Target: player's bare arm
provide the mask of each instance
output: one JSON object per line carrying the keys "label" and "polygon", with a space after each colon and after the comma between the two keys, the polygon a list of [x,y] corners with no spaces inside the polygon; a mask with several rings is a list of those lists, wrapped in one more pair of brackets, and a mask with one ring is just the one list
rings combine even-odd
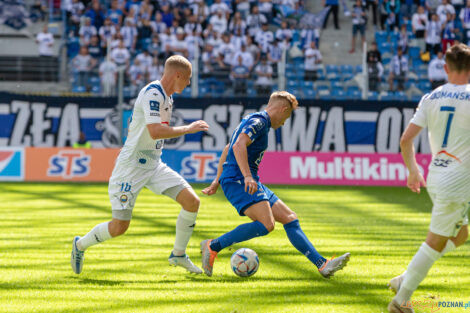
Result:
{"label": "player's bare arm", "polygon": [[219,186],[219,180],[223,170],[223,164],[225,163],[226,159],[229,149],[229,144],[227,144],[224,149],[219,160],[217,171],[217,175],[215,179],[212,181],[211,185],[202,190],[202,193],[208,195],[208,196],[212,195],[216,193]]}
{"label": "player's bare arm", "polygon": [[249,166],[248,161],[248,157],[247,148],[252,142],[248,135],[241,133],[233,146],[233,150],[236,160],[241,172],[244,177],[245,187],[245,192],[247,192],[251,195],[255,193],[258,188],[257,183],[252,176]]}
{"label": "player's bare arm", "polygon": [[409,171],[409,177],[408,175],[407,185],[413,192],[420,193],[420,186],[427,187],[424,179],[418,168],[415,156],[415,151],[413,143],[414,138],[419,134],[422,129],[420,126],[410,123],[405,131],[402,136],[400,141],[401,153],[403,157],[405,163]]}
{"label": "player's bare arm", "polygon": [[148,124],[147,127],[150,134],[151,138],[155,140],[160,139],[165,139],[178,137],[183,135],[188,134],[196,133],[202,131],[207,131],[209,128],[208,124],[203,120],[199,120],[192,123],[188,125],[182,126],[178,126],[174,127],[164,124],[160,123],[156,123]]}

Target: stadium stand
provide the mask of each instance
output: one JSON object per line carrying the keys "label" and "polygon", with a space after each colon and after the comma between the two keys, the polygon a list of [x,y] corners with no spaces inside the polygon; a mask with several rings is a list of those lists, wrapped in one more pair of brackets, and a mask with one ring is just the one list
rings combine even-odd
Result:
{"label": "stadium stand", "polygon": [[[324,98],[352,99],[362,97],[364,75],[360,48],[348,56],[348,42],[353,36],[348,28],[354,19],[357,3],[361,3],[366,14],[366,37],[369,43],[375,42],[381,59],[367,64],[371,96],[382,98],[397,97],[393,91],[405,92],[405,100],[430,91],[431,81],[428,75],[428,63],[436,58],[436,54],[454,43],[467,40],[467,31],[470,27],[470,6],[453,5],[445,0],[435,8],[422,1],[378,1],[376,6],[367,6],[368,1],[340,1],[339,30],[322,27],[326,12],[319,1],[247,1],[215,0],[211,1],[191,0],[67,0],[51,2],[58,14],[48,18],[48,2],[34,1],[27,5],[32,19],[39,23],[44,20],[63,22],[54,38],[67,48],[63,60],[57,48],[51,58],[24,56],[0,55],[0,79],[5,80],[58,81],[65,68],[71,91],[105,94],[105,90],[116,92],[116,82],[109,79],[105,82],[100,78],[100,67],[104,62],[110,68],[124,68],[125,96],[134,97],[143,82],[157,78],[159,71],[151,66],[153,57],[160,65],[171,54],[182,54],[198,66],[198,96],[228,96],[239,95],[260,96],[281,86],[279,75],[285,75],[285,89],[305,98]],[[77,59],[82,46],[86,46],[94,64],[86,76]],[[280,65],[285,50],[285,70]],[[404,55],[396,58],[399,47]],[[146,54],[145,63],[137,57]],[[69,65],[61,70],[62,61]],[[113,88],[103,88],[109,82]],[[265,77],[262,71],[272,72]],[[192,93],[188,88],[185,95]]]}

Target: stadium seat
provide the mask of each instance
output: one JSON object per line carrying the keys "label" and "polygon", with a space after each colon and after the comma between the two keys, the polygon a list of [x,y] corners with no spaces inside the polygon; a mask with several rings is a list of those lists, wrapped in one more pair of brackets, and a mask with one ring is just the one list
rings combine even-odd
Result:
{"label": "stadium seat", "polygon": [[346,93],[346,97],[350,99],[360,99],[362,95],[361,91],[357,90],[347,90]]}
{"label": "stadium seat", "polygon": [[296,89],[297,88],[299,87],[299,84],[297,80],[288,80],[287,83],[287,87]]}
{"label": "stadium seat", "polygon": [[70,61],[72,59],[78,54],[80,47],[79,39],[75,37],[71,37],[73,38],[69,38],[67,45],[67,55]]}
{"label": "stadium seat", "polygon": [[346,99],[346,94],[343,90],[339,89],[333,89],[331,93],[331,97],[335,99]]}
{"label": "stadium seat", "polygon": [[385,66],[389,64],[391,60],[390,58],[382,58],[382,64]]}
{"label": "stadium seat", "polygon": [[361,92],[361,89],[357,86],[349,86],[345,88],[347,89],[345,90],[349,93],[352,93],[358,91],[356,92]]}
{"label": "stadium seat", "polygon": [[329,89],[320,89],[322,90],[318,90],[318,97],[321,98],[328,98],[330,96],[330,92]]}
{"label": "stadium seat", "polygon": [[94,85],[96,86],[92,86],[91,91],[92,93],[99,94],[101,93],[101,89],[99,85],[98,86]]}
{"label": "stadium seat", "polygon": [[409,48],[408,53],[411,59],[415,60],[416,59],[420,59],[420,48],[418,47],[412,46],[410,47]]}
{"label": "stadium seat", "polygon": [[383,101],[389,101],[394,100],[396,99],[394,94],[392,93],[394,92],[383,92],[380,96],[380,100]]}
{"label": "stadium seat", "polygon": [[358,74],[358,73],[362,73],[362,65],[356,65],[355,69],[355,73]]}
{"label": "stadium seat", "polygon": [[355,74],[351,73],[345,73],[341,75],[341,80],[344,82],[348,81],[354,78]]}
{"label": "stadium seat", "polygon": [[307,89],[312,89],[313,91],[314,85],[313,81],[302,81],[302,87],[304,90]]}
{"label": "stadium seat", "polygon": [[417,82],[417,87],[424,92],[427,92],[431,90],[431,83],[427,80],[421,80]]}
{"label": "stadium seat", "polygon": [[332,91],[334,89],[340,90],[338,89],[343,90],[344,90],[344,86],[342,82],[338,81],[333,81],[331,84]]}
{"label": "stadium seat", "polygon": [[382,43],[378,46],[378,50],[382,53],[389,52],[391,51],[391,44],[388,42],[384,42]]}
{"label": "stadium seat", "polygon": [[338,73],[339,69],[337,65],[328,64],[326,65],[325,66],[326,75],[328,76],[328,74],[333,73]]}
{"label": "stadium seat", "polygon": [[347,73],[353,73],[354,71],[354,70],[352,65],[340,65],[340,73],[344,74]]}
{"label": "stadium seat", "polygon": [[327,72],[326,77],[329,81],[339,81],[341,78],[341,76],[336,72]]}
{"label": "stadium seat", "polygon": [[288,71],[287,70],[286,75],[287,80],[292,80],[297,79],[297,75],[296,72],[292,71]]}
{"label": "stadium seat", "polygon": [[257,93],[255,89],[253,88],[249,88],[247,91],[248,96],[254,97],[257,96]]}
{"label": "stadium seat", "polygon": [[308,99],[315,99],[317,95],[315,91],[316,90],[310,89],[304,89],[304,97]]}
{"label": "stadium seat", "polygon": [[379,97],[377,96],[379,96],[377,92],[373,91],[369,91],[368,96],[368,100],[378,100]]}
{"label": "stadium seat", "polygon": [[83,86],[73,86],[72,88],[72,92],[78,93],[82,93],[86,91],[86,88]]}
{"label": "stadium seat", "polygon": [[377,31],[375,34],[375,40],[377,43],[379,45],[384,42],[387,42],[388,40],[388,33],[385,31]]}

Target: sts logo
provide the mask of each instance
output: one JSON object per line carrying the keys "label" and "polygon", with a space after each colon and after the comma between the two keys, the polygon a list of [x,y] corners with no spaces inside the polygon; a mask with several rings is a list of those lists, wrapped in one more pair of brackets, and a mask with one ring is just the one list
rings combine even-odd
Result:
{"label": "sts logo", "polygon": [[64,150],[55,155],[51,156],[49,160],[49,167],[47,172],[47,176],[54,177],[60,176],[64,178],[82,177],[88,175],[90,170],[91,155],[86,155],[84,151],[78,150]]}
{"label": "sts logo", "polygon": [[198,182],[208,181],[212,180],[216,177],[217,173],[218,157],[217,153],[207,153],[198,152],[194,153],[191,153],[191,155],[183,159],[181,165],[181,175],[187,179],[193,179]]}

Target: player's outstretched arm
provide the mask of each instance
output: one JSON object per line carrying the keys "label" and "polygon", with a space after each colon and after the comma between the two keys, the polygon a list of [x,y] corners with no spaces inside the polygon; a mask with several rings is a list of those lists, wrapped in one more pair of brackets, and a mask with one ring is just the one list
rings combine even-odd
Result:
{"label": "player's outstretched arm", "polygon": [[240,133],[240,134],[232,149],[233,149],[234,155],[241,172],[244,177],[245,187],[245,191],[252,195],[257,191],[258,187],[257,182],[253,178],[249,167],[248,160],[247,146],[248,146],[253,142],[248,135],[244,133]]}
{"label": "player's outstretched arm", "polygon": [[400,141],[401,153],[404,161],[409,171],[409,177],[408,175],[407,185],[413,192],[420,193],[420,186],[426,187],[425,181],[422,175],[419,171],[418,165],[416,161],[415,155],[415,151],[413,143],[414,138],[417,136],[422,129],[420,126],[410,123],[403,134]]}
{"label": "player's outstretched arm", "polygon": [[215,179],[212,181],[211,185],[202,190],[202,193],[208,195],[208,196],[212,195],[216,193],[219,186],[219,180],[223,170],[223,164],[225,163],[229,148],[229,144],[227,144],[224,149],[219,160],[217,171],[217,175]]}
{"label": "player's outstretched arm", "polygon": [[155,140],[160,139],[165,139],[178,137],[183,135],[188,134],[196,133],[200,131],[206,131],[209,129],[209,125],[203,120],[198,120],[188,125],[182,126],[173,127],[165,124],[157,123],[147,124],[147,127],[150,134],[151,138]]}

